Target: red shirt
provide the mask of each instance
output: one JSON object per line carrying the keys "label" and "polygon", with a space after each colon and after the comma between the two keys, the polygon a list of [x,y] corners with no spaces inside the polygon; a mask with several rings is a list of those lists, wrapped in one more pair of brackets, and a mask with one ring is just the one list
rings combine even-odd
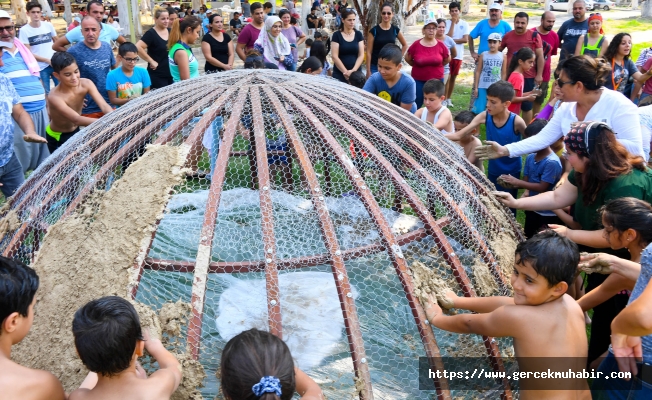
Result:
{"label": "red shirt", "polygon": [[[542,34],[537,31],[542,40],[548,43],[551,47],[550,54],[549,52],[548,57],[545,61],[543,73],[543,82],[547,82],[550,81],[551,73],[551,59],[553,55],[557,55],[561,44],[558,36],[555,31],[552,30],[546,34]],[[536,27],[531,29],[531,31],[535,31],[538,29]]]}
{"label": "red shirt", "polygon": [[257,40],[261,31],[260,29],[253,27],[255,26],[251,23],[243,28],[238,38],[238,44],[246,44],[246,50],[252,49],[256,40]]}
{"label": "red shirt", "polygon": [[426,81],[430,79],[444,79],[444,69],[443,60],[449,56],[449,51],[443,42],[438,40],[436,45],[431,47],[426,47],[421,44],[421,40],[416,40],[409,48],[407,52],[413,57],[412,74],[413,79],[421,81]]}
{"label": "red shirt", "polygon": [[[522,97],[523,93],[524,83],[524,75],[518,72],[514,71],[508,78],[508,82],[512,84],[514,88],[515,92],[515,97]],[[522,103],[512,103],[508,108],[509,110],[517,115],[520,115],[521,107]]]}
{"label": "red shirt", "polygon": [[[536,37],[533,41],[532,35],[533,37],[532,31],[526,30],[525,34],[519,35],[514,31],[511,31],[505,34],[501,43],[500,52],[507,47],[507,60],[508,66],[511,61],[513,55],[524,47],[528,47],[535,51],[540,48],[542,48],[542,40],[540,35],[536,35]],[[535,64],[529,71],[524,74],[525,78],[535,78],[537,74],[536,65],[536,61]]]}
{"label": "red shirt", "polygon": [[[643,87],[643,91],[644,93],[652,95],[652,77],[645,82],[645,83]],[[650,70],[651,67],[652,69],[652,58],[651,58],[647,60],[643,66],[643,70],[646,71]]]}

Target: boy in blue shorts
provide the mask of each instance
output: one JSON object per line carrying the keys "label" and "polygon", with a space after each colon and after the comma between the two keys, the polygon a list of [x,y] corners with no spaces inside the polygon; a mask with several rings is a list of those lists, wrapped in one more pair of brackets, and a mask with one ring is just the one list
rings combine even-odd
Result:
{"label": "boy in blue shorts", "polygon": [[[527,190],[521,197],[530,196],[534,196],[553,189],[561,177],[563,171],[561,161],[549,146],[533,154],[529,154],[526,158],[522,181],[510,175],[501,175],[503,181],[518,189],[522,188]],[[553,211],[549,210],[543,211],[525,211],[526,220],[524,229],[526,237],[530,238],[540,231],[548,228],[548,224],[563,224]],[[536,135],[546,126],[547,122],[545,119],[535,119],[524,131],[524,138]]]}
{"label": "boy in blue shorts", "polygon": [[139,60],[137,47],[132,42],[126,42],[120,45],[118,52],[118,59],[121,63],[121,67],[110,71],[106,80],[106,89],[108,93],[111,104],[119,107],[149,91],[151,86],[151,81],[146,68],[135,66]]}
{"label": "boy in blue shorts", "polygon": [[376,95],[388,101],[409,111],[414,114],[417,110],[416,101],[416,84],[414,80],[411,76],[401,73],[403,54],[400,48],[394,44],[387,44],[380,50],[378,58],[378,72],[371,75],[364,85],[363,90]]}
{"label": "boy in blue shorts", "polygon": [[[521,134],[525,132],[526,124],[521,117],[509,111],[508,108],[514,95],[514,88],[510,83],[502,80],[489,86],[487,90],[487,103],[486,110],[477,115],[469,125],[457,132],[445,135],[448,139],[456,141],[462,140],[468,135],[472,134],[473,130],[482,124],[486,125],[486,140],[496,142],[504,145],[519,141]],[[498,191],[508,192],[516,198],[518,189],[502,187],[498,182],[498,178],[502,175],[510,175],[518,179],[521,173],[522,162],[520,157],[511,158],[507,156],[488,161],[488,176]],[[517,210],[512,209],[513,213]]]}

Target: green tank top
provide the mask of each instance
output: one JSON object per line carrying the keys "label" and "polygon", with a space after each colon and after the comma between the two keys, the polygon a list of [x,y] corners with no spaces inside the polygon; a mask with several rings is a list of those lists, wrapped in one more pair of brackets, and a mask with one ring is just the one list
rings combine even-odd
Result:
{"label": "green tank top", "polygon": [[178,82],[181,81],[179,73],[179,69],[177,65],[174,60],[174,56],[176,52],[182,50],[186,52],[188,56],[189,61],[189,65],[190,79],[195,78],[199,76],[198,68],[199,66],[198,62],[189,46],[186,45],[180,42],[178,42],[169,50],[168,55],[168,59],[170,67],[170,71],[174,82]]}
{"label": "green tank top", "polygon": [[583,44],[580,55],[585,55],[593,57],[598,57],[604,40],[604,35],[601,35],[598,41],[593,45],[588,44],[589,37],[587,32],[584,38]]}

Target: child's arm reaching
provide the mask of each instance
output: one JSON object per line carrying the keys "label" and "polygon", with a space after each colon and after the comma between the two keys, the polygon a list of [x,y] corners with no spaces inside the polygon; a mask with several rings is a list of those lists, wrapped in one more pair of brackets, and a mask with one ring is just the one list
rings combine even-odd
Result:
{"label": "child's arm reaching", "polygon": [[514,305],[514,300],[510,297],[501,296],[479,297],[459,297],[451,290],[447,291],[444,296],[449,299],[454,308],[467,310],[479,313],[489,313],[505,305]]}
{"label": "child's arm reaching", "polygon": [[[596,253],[590,254],[582,253],[580,259],[580,263],[578,267],[580,270],[589,273],[611,274],[612,275],[616,274],[621,276],[632,282],[632,287],[640,275],[641,267],[639,263],[612,255],[604,253]],[[631,290],[631,288],[627,287],[625,288]]]}
{"label": "child's arm reaching", "polygon": [[570,229],[564,226],[552,224],[548,226],[560,235],[565,237],[578,244],[596,248],[608,248],[611,246],[604,236],[604,229],[594,231],[578,230]]}
{"label": "child's arm reaching", "polygon": [[471,134],[474,130],[476,128],[485,122],[486,118],[486,111],[483,111],[476,116],[467,126],[460,130],[453,133],[450,133],[443,135],[450,140],[458,141]]}
{"label": "child's arm reaching", "polygon": [[565,209],[555,209],[557,210],[552,210],[555,215],[562,220],[562,221],[568,228],[573,229],[580,229],[582,228],[580,223],[576,222],[570,214],[568,211],[567,213]]}
{"label": "child's arm reaching", "polygon": [[301,400],[322,400],[324,399],[322,391],[318,384],[315,383],[315,381],[302,371],[299,368],[295,367],[295,372],[296,392],[301,396]]}
{"label": "child's arm reaching", "polygon": [[489,336],[497,337],[516,336],[518,333],[520,323],[516,323],[521,318],[511,309],[515,308],[502,306],[488,313],[482,314],[460,314],[452,316],[446,316],[438,305],[434,294],[429,294],[430,300],[425,306],[425,311],[428,321],[437,328],[456,333],[472,333]]}
{"label": "child's arm reaching", "polygon": [[542,181],[538,183],[533,183],[528,181],[526,176],[523,180],[514,177],[510,175],[505,174],[501,175],[502,179],[516,188],[521,188],[540,193],[543,192],[548,191],[552,184]]}
{"label": "child's arm reaching", "polygon": [[483,56],[481,53],[478,58],[478,67],[475,68],[474,75],[474,83],[472,97],[477,99],[478,95],[478,89],[479,81],[482,69],[483,61]]}
{"label": "child's arm reaching", "polygon": [[182,378],[182,368],[177,358],[166,349],[158,338],[151,338],[147,329],[143,329],[143,336],[145,340],[145,348],[155,359],[159,365],[159,369],[150,376],[150,380],[157,380],[157,386],[164,392],[168,393],[168,397],[176,390],[180,383]]}
{"label": "child's arm reaching", "polygon": [[618,274],[612,273],[603,283],[580,298],[577,302],[579,304],[583,311],[587,311],[601,304],[621,291],[626,289],[629,290],[633,289],[635,282]]}
{"label": "child's arm reaching", "polygon": [[533,102],[536,99],[537,95],[535,92],[531,91],[522,94],[524,95],[520,97],[516,96],[511,100],[511,104],[512,103]]}

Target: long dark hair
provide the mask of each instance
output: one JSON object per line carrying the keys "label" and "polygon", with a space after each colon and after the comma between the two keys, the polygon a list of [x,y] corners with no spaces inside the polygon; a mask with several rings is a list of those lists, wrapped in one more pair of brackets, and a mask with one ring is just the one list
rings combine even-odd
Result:
{"label": "long dark hair", "polygon": [[605,221],[621,233],[629,229],[635,230],[640,237],[641,245],[646,246],[652,242],[652,206],[648,203],[642,200],[631,197],[626,197],[611,200],[605,205],[601,207],[599,211]]}
{"label": "long dark hair", "polygon": [[598,194],[607,184],[610,180],[629,173],[636,169],[641,171],[645,171],[647,166],[643,157],[633,155],[627,151],[625,147],[617,141],[614,132],[604,127],[595,139],[595,147],[590,156],[586,165],[584,174],[576,172],[576,180],[581,183],[584,204],[587,205],[594,203]]}
{"label": "long dark hair", "polygon": [[586,90],[592,91],[599,90],[607,81],[611,75],[611,66],[603,59],[590,57],[585,55],[571,57],[565,60],[561,69],[572,82],[581,82]]}
{"label": "long dark hair", "polygon": [[344,20],[348,18],[348,16],[352,15],[356,15],[353,9],[347,8],[340,12],[341,16],[341,22],[339,28],[340,32],[344,30]]}
{"label": "long dark hair", "polygon": [[326,63],[326,58],[327,54],[326,49],[324,42],[320,41],[314,41],[310,49],[310,56],[319,59],[322,64],[322,67],[325,67]]}
{"label": "long dark hair", "polygon": [[221,373],[221,390],[226,397],[233,400],[275,400],[280,398],[274,393],[266,393],[259,397],[254,394],[252,387],[261,381],[261,377],[272,376],[279,379],[282,393],[280,400],[290,400],[293,396],[296,386],[293,360],[289,348],[282,340],[270,333],[254,329],[243,332],[229,340],[222,352],[220,369]]}
{"label": "long dark hair", "polygon": [[507,77],[509,77],[519,64],[519,61],[525,61],[535,57],[535,53],[532,49],[527,47],[523,47],[514,54],[511,59],[508,70]]}
{"label": "long dark hair", "polygon": [[189,27],[193,30],[200,26],[202,22],[199,18],[192,16],[188,16],[183,19],[183,21],[175,20],[172,27],[170,32],[167,46],[169,51],[176,43],[180,41],[182,36],[187,30]]}
{"label": "long dark hair", "polygon": [[[629,36],[631,40],[631,35],[628,33],[619,33],[614,36],[603,56],[606,60],[610,62],[614,59],[618,52],[618,49],[622,41],[625,36]],[[625,55],[624,58],[625,61],[629,59],[631,55],[631,48],[630,50],[630,54]]]}

